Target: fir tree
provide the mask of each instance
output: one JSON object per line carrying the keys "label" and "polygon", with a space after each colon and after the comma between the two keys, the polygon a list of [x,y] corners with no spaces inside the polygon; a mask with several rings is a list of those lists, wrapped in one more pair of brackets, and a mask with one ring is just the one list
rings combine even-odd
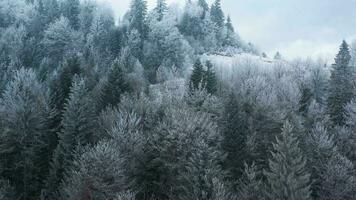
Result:
{"label": "fir tree", "polygon": [[223,28],[225,20],[224,18],[224,14],[221,8],[221,0],[215,0],[215,1],[211,7],[210,14],[211,20],[216,24],[218,28]]}
{"label": "fir tree", "polygon": [[259,174],[257,168],[257,167],[254,163],[250,166],[248,166],[245,162],[245,168],[244,173],[239,183],[238,189],[239,199],[244,200],[261,200],[265,199],[263,192],[263,185],[264,187],[262,180],[259,180]]}
{"label": "fir tree", "polygon": [[217,91],[217,80],[215,72],[214,72],[212,63],[209,61],[207,61],[206,64],[207,69],[206,73],[205,82],[204,84],[208,93],[213,94],[215,94]]}
{"label": "fir tree", "polygon": [[284,125],[281,136],[277,137],[277,141],[273,144],[274,150],[272,153],[272,157],[269,161],[269,170],[264,172],[267,179],[269,188],[267,190],[267,195],[269,199],[278,200],[302,200],[311,199],[310,182],[310,174],[306,170],[306,161],[303,156],[296,137],[293,134],[293,128],[288,121]]}
{"label": "fir tree", "polygon": [[274,57],[275,60],[281,60],[282,58],[281,54],[279,53],[281,52],[276,52],[275,56]]}
{"label": "fir tree", "polygon": [[239,102],[235,94],[232,93],[228,98],[224,109],[222,121],[221,123],[223,136],[222,147],[227,156],[224,160],[223,165],[224,169],[228,171],[233,182],[236,183],[241,177],[243,173],[244,167],[244,163],[249,163],[251,158],[247,143],[247,137],[250,131],[248,119],[248,115],[251,111],[251,107],[247,104]]}
{"label": "fir tree", "polygon": [[191,76],[190,79],[189,87],[191,91],[199,89],[201,89],[205,86],[201,85],[204,83],[203,82],[205,71],[201,62],[200,59],[197,59],[193,67],[193,71]]}
{"label": "fir tree", "polygon": [[105,85],[104,86],[101,99],[103,108],[107,106],[107,105],[116,106],[120,101],[121,96],[125,93],[131,91],[130,87],[125,77],[125,74],[122,67],[120,63],[116,62],[113,66],[108,75],[108,79]]}
{"label": "fir tree", "polygon": [[327,100],[328,112],[332,121],[336,125],[345,125],[345,111],[344,107],[351,101],[354,96],[353,85],[353,79],[354,70],[349,64],[351,58],[349,48],[347,43],[343,41],[340,47],[340,50],[335,59],[335,63],[332,70],[329,85],[329,96]]}
{"label": "fir tree", "polygon": [[130,20],[129,18],[130,23],[129,28],[130,26],[130,30],[132,30],[134,29],[138,31],[141,37],[141,39],[146,38],[147,34],[147,26],[146,22],[147,12],[147,4],[146,0],[132,0],[129,14]]}
{"label": "fir tree", "polygon": [[48,191],[47,192],[48,198],[53,199],[57,199],[55,194],[66,171],[72,165],[73,157],[74,157],[73,153],[77,150],[78,146],[84,146],[88,144],[94,144],[97,140],[94,134],[96,126],[95,113],[95,109],[93,101],[90,97],[90,93],[87,88],[83,79],[75,79],[73,83],[68,101],[65,105],[65,110],[63,114],[62,125],[62,130],[59,134],[59,143],[55,151],[52,163],[52,167],[49,178],[47,182]]}
{"label": "fir tree", "polygon": [[80,26],[79,13],[80,15],[80,0],[65,0],[62,2],[61,9],[64,17],[66,17],[69,21],[71,26],[74,30],[78,30]]}
{"label": "fir tree", "polygon": [[206,14],[209,10],[209,6],[206,1],[207,0],[198,0],[198,6],[200,6],[202,8],[203,12],[201,17],[202,19],[205,18]]}
{"label": "fir tree", "polygon": [[167,10],[167,7],[166,0],[157,0],[157,2],[156,6],[154,10],[155,10],[158,16],[158,19],[156,20],[160,21],[162,20],[164,15]]}
{"label": "fir tree", "polygon": [[0,145],[0,177],[10,180],[13,185],[19,200],[25,200],[38,199],[42,186],[42,182],[48,168],[46,161],[48,161],[47,152],[47,139],[51,136],[48,131],[47,121],[49,116],[50,110],[48,104],[48,99],[46,91],[42,84],[38,82],[35,72],[32,70],[25,70],[23,68],[15,72],[14,78],[8,84],[0,100],[0,118],[1,122]]}

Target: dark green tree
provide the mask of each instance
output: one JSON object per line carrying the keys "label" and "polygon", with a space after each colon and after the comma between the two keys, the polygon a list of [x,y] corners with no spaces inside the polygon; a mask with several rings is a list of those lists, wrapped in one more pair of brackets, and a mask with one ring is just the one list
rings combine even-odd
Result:
{"label": "dark green tree", "polygon": [[272,153],[272,157],[269,161],[269,170],[264,172],[268,182],[268,186],[267,193],[268,199],[279,200],[307,200],[311,199],[310,182],[310,175],[306,169],[306,161],[299,146],[299,143],[297,139],[293,134],[293,129],[292,125],[288,121],[284,125],[281,136],[277,137],[277,141],[273,144],[274,150]]}
{"label": "dark green tree", "polygon": [[201,17],[204,18],[205,18],[206,14],[209,10],[209,6],[206,1],[207,0],[198,0],[198,4],[203,10],[203,12]]}
{"label": "dark green tree", "polygon": [[109,70],[108,78],[103,88],[101,99],[103,108],[109,105],[114,106],[116,106],[120,101],[121,96],[125,93],[130,92],[131,90],[130,86],[127,81],[124,73],[123,68],[120,63],[116,62],[112,67],[110,71]]}
{"label": "dark green tree", "polygon": [[193,67],[193,71],[191,76],[190,78],[189,87],[191,91],[193,90],[202,89],[204,87],[203,84],[205,72],[204,68],[200,60],[201,59],[197,59]]}
{"label": "dark green tree", "polygon": [[146,0],[132,0],[130,9],[129,14],[129,20],[130,24],[129,26],[130,30],[133,30],[134,29],[138,31],[142,39],[146,38],[148,29],[147,26],[146,22],[147,12],[147,4]]}
{"label": "dark green tree", "polygon": [[0,176],[10,181],[14,188],[17,198],[15,199],[24,200],[38,199],[43,182],[44,177],[48,169],[48,158],[46,152],[48,147],[47,140],[50,136],[48,129],[47,122],[50,112],[46,90],[42,84],[37,79],[35,72],[32,70],[25,70],[23,68],[16,72],[13,78],[8,84],[0,100],[0,118],[1,122],[0,145]]}
{"label": "dark green tree", "polygon": [[87,88],[84,80],[77,78],[73,81],[73,87],[72,85],[68,101],[66,103],[61,126],[63,127],[59,135],[59,143],[54,153],[50,174],[47,183],[48,190],[47,193],[49,199],[57,199],[56,193],[64,176],[64,174],[72,164],[74,156],[73,154],[77,149],[79,147],[95,143],[97,139],[94,134],[96,129],[95,107],[93,101],[90,97],[90,92]]}
{"label": "dark green tree", "polygon": [[244,169],[244,162],[249,163],[252,156],[250,154],[248,149],[247,140],[247,136],[250,132],[250,128],[248,120],[251,113],[251,107],[247,104],[239,102],[235,94],[230,94],[226,103],[225,106],[221,124],[222,128],[223,139],[222,144],[222,148],[227,155],[227,156],[224,160],[223,165],[224,169],[229,172],[230,178],[233,182],[237,182],[241,177],[243,173]]}
{"label": "dark green tree", "polygon": [[225,20],[224,18],[224,14],[221,8],[221,0],[215,0],[211,7],[210,14],[211,20],[216,24],[218,28],[223,28]]}
{"label": "dark green tree", "polygon": [[156,12],[158,16],[158,19],[156,20],[160,21],[162,20],[164,15],[167,10],[167,5],[166,0],[157,0],[157,3],[155,8],[154,9]]}
{"label": "dark green tree", "polygon": [[78,30],[80,27],[80,22],[79,18],[80,10],[80,0],[63,0],[61,6],[61,11],[64,17],[66,17],[69,21],[71,26],[74,30]]}
{"label": "dark green tree", "polygon": [[349,47],[347,43],[343,41],[340,47],[340,50],[335,59],[335,64],[333,64],[333,69],[331,73],[331,76],[329,84],[329,95],[327,101],[328,113],[334,125],[345,125],[345,111],[344,107],[351,101],[354,96],[353,85],[354,73],[354,69],[349,65],[351,57]]}
{"label": "dark green tree", "polygon": [[204,84],[208,93],[213,94],[215,94],[217,91],[217,78],[214,70],[213,67],[212,63],[209,61],[207,61],[206,64],[207,69],[205,77],[205,82]]}

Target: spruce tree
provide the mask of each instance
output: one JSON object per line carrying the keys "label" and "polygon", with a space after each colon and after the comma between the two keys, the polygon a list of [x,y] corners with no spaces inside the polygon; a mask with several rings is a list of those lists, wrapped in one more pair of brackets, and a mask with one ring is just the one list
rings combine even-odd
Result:
{"label": "spruce tree", "polygon": [[223,161],[223,165],[224,169],[228,171],[233,182],[236,183],[241,177],[243,173],[244,169],[244,163],[249,163],[252,157],[248,149],[247,140],[248,135],[251,134],[249,123],[249,113],[251,113],[251,106],[245,103],[239,102],[236,95],[232,93],[225,104],[223,115],[221,122],[223,136],[222,147],[227,156]]}
{"label": "spruce tree", "polygon": [[331,121],[336,125],[345,125],[345,111],[344,107],[351,101],[354,96],[353,85],[354,73],[354,69],[349,65],[351,57],[348,45],[344,40],[340,46],[340,50],[335,59],[335,63],[332,70],[329,85],[329,96],[327,100],[328,112],[330,116]]}
{"label": "spruce tree", "polygon": [[56,192],[63,178],[64,174],[69,167],[71,167],[74,156],[73,154],[77,149],[79,147],[95,143],[97,140],[94,134],[96,127],[95,109],[93,101],[90,97],[90,92],[87,88],[84,80],[77,78],[73,82],[73,86],[71,87],[71,91],[67,104],[66,102],[61,126],[63,127],[59,135],[59,143],[56,150],[55,150],[50,173],[47,183],[48,190],[47,193],[49,199],[56,199]]}
{"label": "spruce tree", "polygon": [[261,200],[265,199],[263,192],[263,185],[264,187],[262,180],[259,179],[260,173],[259,175],[257,167],[254,163],[250,166],[245,163],[245,169],[242,178],[240,179],[238,189],[239,199],[244,200]]}
{"label": "spruce tree", "polygon": [[116,106],[120,101],[121,96],[125,93],[131,91],[130,87],[125,77],[125,74],[122,67],[120,63],[116,62],[112,67],[113,68],[109,71],[108,78],[108,79],[104,86],[102,93],[101,99],[103,108],[107,106],[107,105]]}
{"label": "spruce tree", "polygon": [[206,63],[207,70],[206,72],[204,84],[208,93],[213,94],[215,94],[217,91],[217,80],[215,72],[213,68],[212,62],[208,61]]}
{"label": "spruce tree", "polygon": [[0,141],[0,177],[7,179],[13,184],[18,200],[25,200],[38,199],[44,178],[48,169],[47,141],[51,135],[49,133],[47,123],[50,112],[46,90],[42,84],[37,80],[37,76],[33,70],[22,69],[16,71],[12,80],[8,83],[0,101],[0,120],[1,124]]}
{"label": "spruce tree", "polygon": [[235,47],[239,44],[238,43],[235,31],[230,17],[229,15],[225,24],[225,34],[223,40],[223,46],[226,47]]}
{"label": "spruce tree", "polygon": [[224,18],[224,14],[221,8],[221,0],[215,0],[211,7],[210,14],[211,20],[216,24],[218,28],[223,28],[225,20]]}
{"label": "spruce tree", "polygon": [[296,137],[293,134],[293,129],[292,125],[288,122],[286,122],[282,130],[281,136],[277,137],[277,141],[273,145],[274,150],[272,153],[272,157],[269,161],[269,171],[264,171],[264,175],[266,176],[268,183],[267,195],[269,199],[278,200],[304,200],[311,199],[310,182],[310,174],[306,170],[306,161],[303,156]]}
{"label": "spruce tree", "polygon": [[207,0],[198,0],[198,5],[202,8],[203,12],[201,17],[202,19],[205,18],[206,14],[209,10],[209,6],[206,1]]}
{"label": "spruce tree", "polygon": [[200,59],[197,59],[193,67],[193,71],[191,76],[190,79],[189,87],[191,91],[199,89],[203,89],[201,88],[205,86],[201,85],[203,84],[203,82],[205,71],[201,62]]}
{"label": "spruce tree", "polygon": [[69,21],[71,26],[74,30],[78,30],[80,27],[80,22],[79,18],[80,10],[80,0],[65,0],[62,2],[61,9],[64,17],[66,17]]}
{"label": "spruce tree", "polygon": [[281,60],[282,58],[281,54],[279,53],[281,52],[276,52],[275,56],[274,57],[275,60]]}
{"label": "spruce tree", "polygon": [[146,22],[147,12],[147,4],[146,0],[132,0],[130,9],[129,14],[130,19],[129,20],[130,24],[129,26],[130,30],[133,30],[134,29],[138,31],[141,37],[141,39],[146,38],[147,34],[147,26]]}
{"label": "spruce tree", "polygon": [[167,10],[167,7],[166,0],[157,0],[157,2],[156,6],[154,10],[155,10],[158,16],[158,19],[156,20],[160,21],[162,20],[164,15]]}

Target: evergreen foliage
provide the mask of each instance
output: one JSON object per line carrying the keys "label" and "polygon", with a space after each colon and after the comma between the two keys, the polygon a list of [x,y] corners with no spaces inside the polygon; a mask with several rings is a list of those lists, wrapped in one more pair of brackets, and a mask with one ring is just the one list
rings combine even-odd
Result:
{"label": "evergreen foliage", "polygon": [[354,96],[354,88],[353,84],[354,74],[354,69],[349,65],[351,57],[348,45],[344,40],[340,46],[340,50],[335,59],[335,63],[332,70],[329,85],[329,95],[327,101],[328,108],[328,112],[332,121],[336,125],[345,125],[345,117],[344,119],[345,112],[344,108],[346,104],[350,102]]}
{"label": "evergreen foliage", "polygon": [[277,142],[273,144],[274,150],[272,153],[272,157],[269,161],[269,171],[263,171],[268,181],[267,197],[270,199],[292,199],[298,200],[311,199],[310,182],[310,175],[306,169],[306,161],[302,154],[297,138],[293,134],[293,129],[292,125],[288,121],[284,125],[281,136],[277,138]]}

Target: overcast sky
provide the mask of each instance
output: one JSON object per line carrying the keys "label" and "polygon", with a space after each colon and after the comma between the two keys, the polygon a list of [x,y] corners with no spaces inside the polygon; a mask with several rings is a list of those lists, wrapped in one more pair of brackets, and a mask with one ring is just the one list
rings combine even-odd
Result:
{"label": "overcast sky", "polygon": [[[291,59],[301,57],[324,58],[330,60],[337,53],[338,47],[342,40],[345,39],[349,42],[356,38],[356,0],[222,0],[222,6],[225,13],[230,15],[233,21],[235,28],[243,40],[252,42],[272,57],[277,50],[285,57]],[[121,17],[129,7],[131,0],[100,0],[109,2],[117,15]],[[186,0],[166,0],[170,3],[174,2],[183,5]],[[155,4],[156,0],[148,0],[149,7],[152,8]],[[212,0],[207,0],[210,4]]]}

